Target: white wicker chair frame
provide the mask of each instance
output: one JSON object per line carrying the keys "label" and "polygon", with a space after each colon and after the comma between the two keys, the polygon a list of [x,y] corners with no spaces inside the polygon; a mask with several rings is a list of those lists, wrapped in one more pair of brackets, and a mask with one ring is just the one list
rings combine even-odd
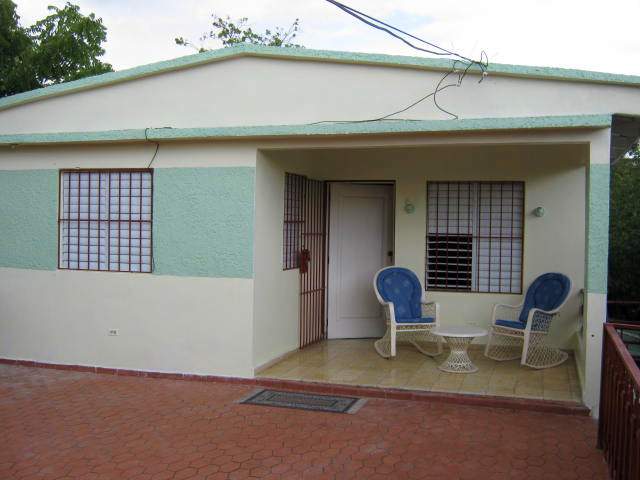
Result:
{"label": "white wicker chair frame", "polygon": [[[515,306],[502,304],[498,304],[494,306],[492,317],[492,326],[489,332],[489,337],[485,349],[485,356],[498,361],[521,359],[521,365],[537,369],[550,368],[561,364],[569,358],[567,353],[557,348],[548,346],[546,342],[549,330],[553,319],[568,300],[568,296],[556,309],[549,311],[533,308],[529,312],[525,329],[511,328],[495,324],[497,319],[517,321],[524,303]],[[571,291],[571,280],[568,289]]]}
{"label": "white wicker chair frame", "polygon": [[397,342],[404,341],[408,342],[422,353],[428,356],[435,356],[442,353],[442,338],[432,334],[431,331],[439,325],[439,305],[435,302],[427,302],[424,290],[422,292],[421,304],[423,317],[434,317],[434,323],[400,323],[396,322],[394,307],[393,303],[385,301],[381,296],[377,288],[377,279],[380,273],[390,267],[385,267],[377,272],[373,281],[374,290],[378,301],[382,304],[385,315],[386,331],[383,337],[375,342],[374,346],[378,354],[385,358],[392,358],[396,356],[397,350]]}

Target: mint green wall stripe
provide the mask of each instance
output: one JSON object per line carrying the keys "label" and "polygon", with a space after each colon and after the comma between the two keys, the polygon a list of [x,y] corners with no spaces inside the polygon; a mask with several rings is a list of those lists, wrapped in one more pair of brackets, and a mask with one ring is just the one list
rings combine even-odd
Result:
{"label": "mint green wall stripe", "polygon": [[609,233],[610,164],[592,164],[588,167],[587,182],[587,204],[588,208],[587,223],[587,254],[586,277],[586,290],[590,293],[607,293]]}
{"label": "mint green wall stripe", "polygon": [[154,273],[164,275],[253,278],[253,238],[255,169],[251,167],[219,167],[215,168],[180,168],[158,169],[154,171],[153,239],[154,259]]}
{"label": "mint green wall stripe", "polygon": [[550,116],[530,117],[502,117],[447,120],[418,120],[366,122],[284,125],[271,125],[205,128],[159,128],[147,129],[145,139],[145,129],[115,130],[106,131],[43,133],[0,135],[0,145],[19,145],[42,144],[145,141],[210,139],[215,140],[250,138],[261,138],[312,137],[350,135],[378,135],[412,133],[489,131],[510,130],[530,130],[572,128],[586,128],[590,129],[607,128],[611,126],[612,116],[607,114],[591,115]]}
{"label": "mint green wall stripe", "polygon": [[[293,48],[271,47],[246,44],[187,56],[100,75],[51,86],[22,93],[0,99],[0,110],[50,97],[62,95],[136,79],[237,57],[248,56],[290,60],[317,61],[425,69],[441,71],[450,69],[454,60],[405,56]],[[489,63],[489,74],[531,78],[538,78],[567,81],[598,83],[608,83],[635,86],[640,85],[640,76],[617,74],[550,67],[529,66]]]}
{"label": "mint green wall stripe", "polygon": [[20,170],[18,171],[0,171],[0,266],[18,268],[48,270],[55,270],[57,266],[57,226],[58,170]]}

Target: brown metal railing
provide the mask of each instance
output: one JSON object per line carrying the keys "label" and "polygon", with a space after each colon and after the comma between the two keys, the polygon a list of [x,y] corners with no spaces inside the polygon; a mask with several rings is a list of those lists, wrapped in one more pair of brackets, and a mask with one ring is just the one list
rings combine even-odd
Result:
{"label": "brown metal railing", "polygon": [[598,439],[598,448],[603,450],[612,480],[636,480],[640,478],[640,371],[622,340],[619,330],[640,332],[640,325],[616,324],[609,323],[604,326],[601,388]]}

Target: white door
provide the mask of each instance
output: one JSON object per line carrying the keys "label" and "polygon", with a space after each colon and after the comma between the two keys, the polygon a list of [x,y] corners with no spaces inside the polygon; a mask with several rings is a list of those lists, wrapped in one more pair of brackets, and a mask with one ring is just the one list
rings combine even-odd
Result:
{"label": "white door", "polygon": [[385,327],[382,310],[373,290],[373,278],[377,270],[392,263],[393,236],[392,227],[393,194],[394,190],[392,185],[371,185],[340,183],[332,183],[330,193],[329,264],[328,293],[328,338],[356,338],[379,337],[383,335]]}

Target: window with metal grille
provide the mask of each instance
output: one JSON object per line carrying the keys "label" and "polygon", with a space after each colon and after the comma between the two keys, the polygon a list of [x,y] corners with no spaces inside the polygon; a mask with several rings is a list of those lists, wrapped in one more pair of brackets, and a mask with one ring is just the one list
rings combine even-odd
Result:
{"label": "window with metal grille", "polygon": [[153,185],[152,170],[76,170],[60,172],[59,245],[59,269],[131,272],[152,272],[152,191]]}
{"label": "window with metal grille", "polygon": [[299,256],[301,241],[301,230],[303,219],[302,205],[304,181],[304,176],[289,173],[285,173],[284,204],[283,241],[283,270],[286,270],[299,268],[300,264]]}
{"label": "window with metal grille", "polygon": [[522,293],[524,182],[427,182],[426,285],[427,289],[501,293]]}

